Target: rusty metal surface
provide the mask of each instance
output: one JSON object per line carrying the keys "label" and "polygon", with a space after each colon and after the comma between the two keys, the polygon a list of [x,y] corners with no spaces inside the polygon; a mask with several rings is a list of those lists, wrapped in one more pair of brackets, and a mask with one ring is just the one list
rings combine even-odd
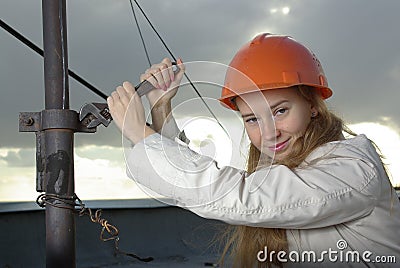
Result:
{"label": "rusty metal surface", "polygon": [[[42,0],[44,59],[45,105],[45,110],[52,110],[69,109],[68,59],[66,17],[66,0]],[[65,128],[52,128],[55,121],[63,120],[63,118],[42,116],[42,127],[44,126],[49,129],[44,130],[45,148],[45,171],[44,186],[47,194],[55,194],[61,197],[68,197],[74,195],[74,164],[73,155],[74,133],[71,127]],[[46,267],[51,268],[76,267],[75,232],[75,217],[72,211],[75,207],[69,204],[65,204],[66,209],[58,207],[58,200],[51,200],[46,206],[45,214],[46,224]],[[59,112],[58,114],[66,114],[70,112]],[[67,123],[75,124],[68,121]]]}
{"label": "rusty metal surface", "polygon": [[19,132],[35,132],[48,129],[70,129],[75,132],[94,133],[96,132],[96,128],[88,128],[87,123],[79,120],[79,115],[76,111],[65,109],[52,109],[48,110],[43,110],[40,112],[19,112]]}

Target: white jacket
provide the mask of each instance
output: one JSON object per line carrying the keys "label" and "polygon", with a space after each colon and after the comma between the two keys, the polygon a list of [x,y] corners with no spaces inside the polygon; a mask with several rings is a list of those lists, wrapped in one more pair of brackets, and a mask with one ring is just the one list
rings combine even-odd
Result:
{"label": "white jacket", "polygon": [[[130,177],[150,190],[173,200],[175,205],[188,209],[202,217],[221,220],[230,224],[286,229],[289,243],[289,253],[280,258],[291,261],[311,258],[304,267],[316,266],[349,267],[384,267],[389,266],[400,267],[400,205],[396,193],[391,185],[375,149],[369,140],[363,135],[341,141],[331,142],[320,147],[310,154],[302,165],[293,171],[281,165],[261,169],[249,175],[245,172],[231,167],[218,167],[217,163],[208,157],[198,155],[183,145],[157,134],[153,134],[134,146],[129,153],[127,161]],[[393,261],[392,255],[396,258],[397,263],[376,264],[379,259]],[[265,255],[261,252],[259,258]]]}

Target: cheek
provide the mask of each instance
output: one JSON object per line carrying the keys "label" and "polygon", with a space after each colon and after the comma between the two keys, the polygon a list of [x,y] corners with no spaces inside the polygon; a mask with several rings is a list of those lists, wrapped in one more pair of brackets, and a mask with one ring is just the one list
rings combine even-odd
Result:
{"label": "cheek", "polygon": [[246,132],[251,142],[254,146],[259,149],[261,144],[261,136],[259,128],[255,127],[246,127]]}
{"label": "cheek", "polygon": [[298,116],[300,117],[294,117],[287,121],[285,123],[281,128],[287,132],[294,134],[298,134],[300,135],[304,133],[308,126],[311,119],[310,118],[304,117]]}

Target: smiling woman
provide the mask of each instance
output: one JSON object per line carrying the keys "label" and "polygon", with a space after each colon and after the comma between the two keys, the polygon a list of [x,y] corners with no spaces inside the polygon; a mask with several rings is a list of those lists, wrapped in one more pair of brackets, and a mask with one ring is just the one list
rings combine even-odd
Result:
{"label": "smiling woman", "polygon": [[[233,57],[227,70],[219,101],[228,109],[238,111],[242,118],[247,135],[250,141],[246,170],[218,164],[215,159],[192,151],[180,135],[171,112],[171,101],[180,83],[186,68],[181,62],[178,76],[169,75],[172,65],[170,60],[166,58],[146,71],[141,77],[147,79],[155,87],[154,94],[146,95],[152,108],[151,116],[157,124],[150,126],[145,124],[145,115],[142,101],[129,84],[124,83],[115,90],[108,99],[110,111],[120,130],[131,143],[127,151],[128,175],[144,188],[170,199],[172,204],[189,210],[205,218],[221,220],[231,225],[222,259],[229,251],[235,267],[268,267],[272,265],[283,266],[285,262],[276,256],[259,262],[253,257],[265,246],[270,252],[311,251],[321,254],[341,241],[352,244],[352,249],[360,252],[374,250],[377,255],[391,254],[400,258],[400,243],[391,237],[398,232],[400,223],[400,203],[373,142],[363,134],[357,135],[347,128],[342,119],[329,110],[326,101],[334,93],[329,86],[321,63],[313,52],[290,36],[263,33],[244,44]],[[370,235],[378,227],[386,226],[378,235]],[[328,266],[330,260],[321,260]],[[344,133],[348,133],[350,137],[345,138]]]}

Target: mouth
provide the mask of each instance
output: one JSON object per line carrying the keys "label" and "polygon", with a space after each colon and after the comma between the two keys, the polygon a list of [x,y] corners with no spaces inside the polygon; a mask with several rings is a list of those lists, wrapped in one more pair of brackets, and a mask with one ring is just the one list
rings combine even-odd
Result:
{"label": "mouth", "polygon": [[277,152],[279,152],[285,149],[289,143],[290,137],[289,139],[283,142],[275,144],[276,145],[270,146],[269,145],[268,149],[276,153]]}

